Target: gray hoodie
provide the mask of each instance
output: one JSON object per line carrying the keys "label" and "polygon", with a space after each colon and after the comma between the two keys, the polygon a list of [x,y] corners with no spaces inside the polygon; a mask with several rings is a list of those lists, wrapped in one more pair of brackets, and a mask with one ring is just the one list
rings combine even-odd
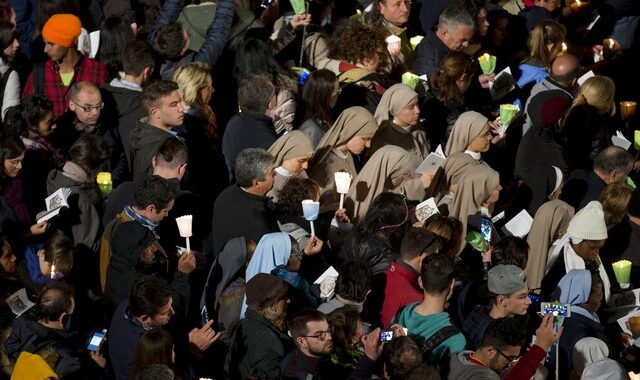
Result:
{"label": "gray hoodie", "polygon": [[448,378],[450,380],[466,380],[470,379],[477,380],[500,380],[499,375],[488,367],[481,366],[470,361],[468,356],[474,352],[472,351],[463,351],[451,356],[450,366],[450,370]]}

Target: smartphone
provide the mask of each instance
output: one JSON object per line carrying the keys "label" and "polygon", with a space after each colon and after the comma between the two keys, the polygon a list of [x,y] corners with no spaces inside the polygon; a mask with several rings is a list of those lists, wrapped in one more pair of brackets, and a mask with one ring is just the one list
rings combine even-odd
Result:
{"label": "smartphone", "polygon": [[546,316],[546,315],[550,314],[556,317],[571,317],[571,304],[561,304],[557,303],[541,302],[541,312],[542,316]]}
{"label": "smartphone", "polygon": [[380,342],[387,342],[392,340],[393,338],[393,329],[385,329],[380,331]]}
{"label": "smartphone", "polygon": [[92,335],[86,348],[90,351],[95,351],[99,350],[100,346],[106,336],[107,330],[105,329],[101,331],[95,331]]}
{"label": "smartphone", "polygon": [[484,240],[489,243],[491,242],[492,228],[492,222],[490,218],[483,216],[481,222],[481,234]]}

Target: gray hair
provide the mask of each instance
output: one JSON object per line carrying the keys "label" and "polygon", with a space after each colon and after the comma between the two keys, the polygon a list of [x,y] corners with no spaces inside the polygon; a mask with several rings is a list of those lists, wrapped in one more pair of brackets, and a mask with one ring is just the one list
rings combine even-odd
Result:
{"label": "gray hair", "polygon": [[238,186],[246,188],[251,186],[254,180],[260,181],[264,180],[268,169],[274,165],[275,160],[273,156],[264,149],[254,148],[248,148],[240,152],[236,159],[235,171],[236,183]]}
{"label": "gray hair", "polygon": [[476,22],[473,15],[466,9],[459,6],[451,6],[443,11],[439,17],[439,27],[444,27],[450,29],[456,29],[461,26],[466,26],[474,30],[476,26]]}

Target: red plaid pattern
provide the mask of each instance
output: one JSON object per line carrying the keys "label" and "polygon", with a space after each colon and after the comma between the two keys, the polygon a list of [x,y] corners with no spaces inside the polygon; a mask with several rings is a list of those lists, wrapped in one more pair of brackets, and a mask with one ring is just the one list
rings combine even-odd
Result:
{"label": "red plaid pattern", "polygon": [[[56,119],[66,111],[68,107],[69,96],[68,94],[70,85],[78,81],[89,81],[100,87],[108,80],[108,73],[104,65],[100,62],[81,56],[74,68],[74,76],[69,86],[64,86],[60,77],[59,70],[59,65],[51,60],[47,61],[44,66],[44,95],[50,100],[53,105],[53,111]],[[23,93],[23,97],[34,95],[33,72],[28,77]]]}

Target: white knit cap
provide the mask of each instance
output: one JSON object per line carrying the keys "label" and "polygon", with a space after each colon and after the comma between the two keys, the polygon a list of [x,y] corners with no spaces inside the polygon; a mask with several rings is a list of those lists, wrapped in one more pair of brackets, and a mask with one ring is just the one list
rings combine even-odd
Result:
{"label": "white knit cap", "polygon": [[585,207],[578,211],[570,222],[567,231],[571,237],[586,240],[604,240],[608,237],[606,224],[605,224],[603,208],[600,202],[596,201],[590,201]]}

